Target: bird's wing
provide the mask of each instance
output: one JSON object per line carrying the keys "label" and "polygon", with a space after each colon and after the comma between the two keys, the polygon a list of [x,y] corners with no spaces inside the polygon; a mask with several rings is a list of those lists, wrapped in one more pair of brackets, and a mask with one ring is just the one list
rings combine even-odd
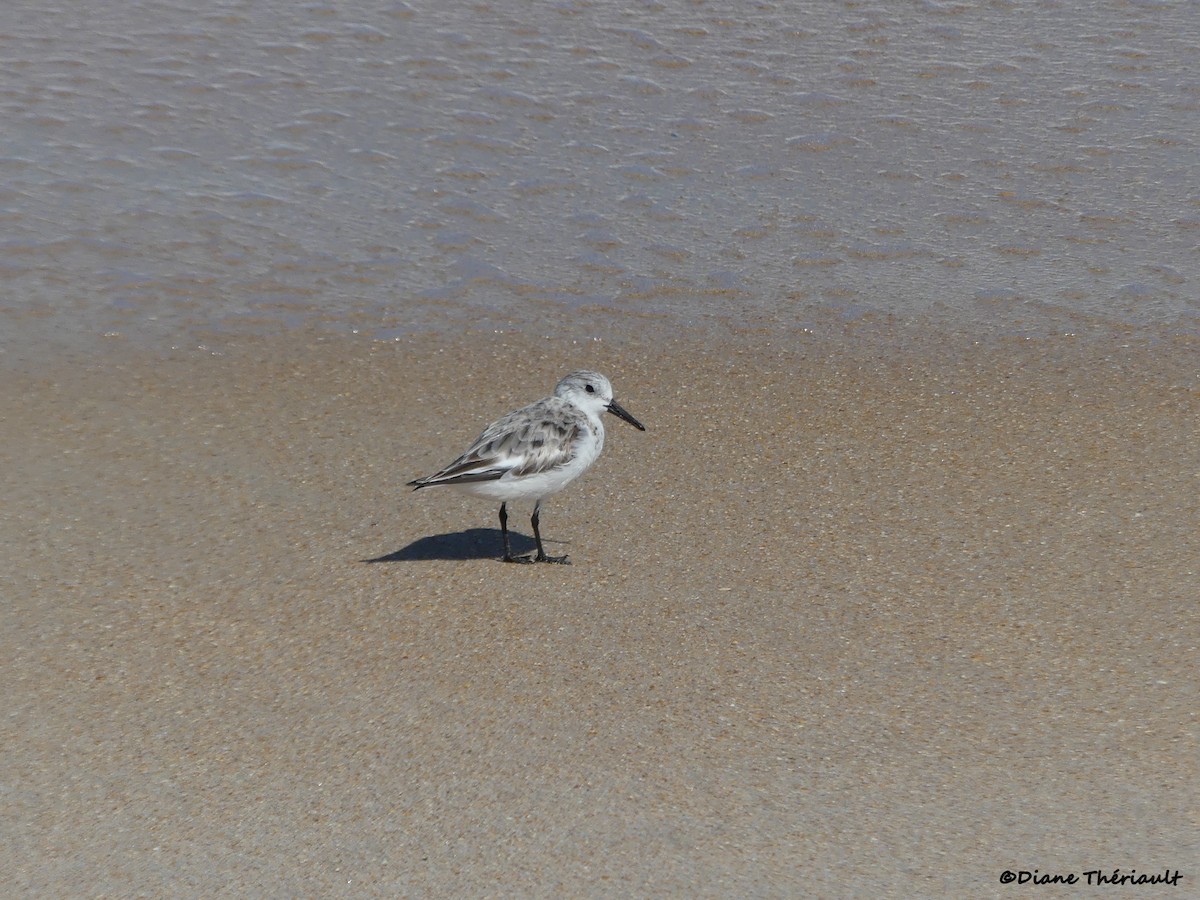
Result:
{"label": "bird's wing", "polygon": [[577,442],[583,430],[582,416],[552,398],[513,412],[490,425],[463,455],[436,474],[410,483],[418,487],[436,484],[464,483],[495,480],[510,474],[517,477],[550,471],[568,463],[575,455]]}

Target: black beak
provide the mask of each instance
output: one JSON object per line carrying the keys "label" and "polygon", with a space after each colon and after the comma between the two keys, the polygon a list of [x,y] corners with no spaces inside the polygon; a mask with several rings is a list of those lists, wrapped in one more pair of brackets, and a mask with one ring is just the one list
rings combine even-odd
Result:
{"label": "black beak", "polygon": [[607,411],[622,419],[642,431],[646,430],[644,425],[622,407],[617,401],[613,400],[607,405]]}

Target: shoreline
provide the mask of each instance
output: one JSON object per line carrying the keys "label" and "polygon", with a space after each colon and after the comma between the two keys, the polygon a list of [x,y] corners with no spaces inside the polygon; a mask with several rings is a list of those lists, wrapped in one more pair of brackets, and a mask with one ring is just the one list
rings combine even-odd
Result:
{"label": "shoreline", "polygon": [[[12,695],[4,736],[13,773],[0,882],[21,893],[240,892],[270,883],[282,891],[483,894],[491,890],[721,894],[781,891],[1000,896],[1002,870],[1181,869],[1197,854],[1194,652],[1200,633],[1193,603],[1200,515],[1196,339],[971,343],[928,334],[892,346],[820,340],[780,347],[763,328],[722,340],[687,332],[668,340],[632,321],[605,341],[516,333],[406,336],[389,343],[304,330],[274,337],[233,336],[218,348],[4,361],[2,461],[12,480],[2,526],[6,615],[0,638]],[[501,566],[494,508],[453,493],[407,492],[403,482],[450,459],[493,417],[545,394],[564,371],[585,366],[603,371],[648,432],[613,427],[594,470],[543,508],[542,533],[574,566]],[[510,522],[529,541],[525,510]]]}
{"label": "shoreline", "polygon": [[221,327],[193,322],[172,329],[142,322],[135,329],[122,329],[116,320],[107,332],[62,334],[61,330],[38,326],[39,315],[12,313],[9,322],[14,337],[9,345],[0,344],[0,368],[30,368],[62,362],[94,363],[121,358],[143,359],[169,357],[197,349],[218,355],[242,345],[327,342],[334,340],[387,344],[414,341],[490,340],[494,336],[552,341],[654,343],[741,345],[763,341],[784,352],[888,355],[939,354],[945,349],[1007,349],[1035,346],[1055,352],[1163,345],[1200,347],[1200,333],[1182,321],[1156,326],[1127,324],[1074,312],[1048,313],[1038,305],[1029,319],[986,329],[925,316],[902,318],[892,314],[869,311],[851,316],[833,307],[812,308],[799,318],[755,312],[735,315],[707,311],[689,317],[667,312],[647,312],[608,306],[565,307],[557,303],[529,301],[521,311],[446,306],[443,320],[424,308],[413,316],[343,313],[326,317],[315,313],[304,323],[289,325],[273,319],[233,319]]}

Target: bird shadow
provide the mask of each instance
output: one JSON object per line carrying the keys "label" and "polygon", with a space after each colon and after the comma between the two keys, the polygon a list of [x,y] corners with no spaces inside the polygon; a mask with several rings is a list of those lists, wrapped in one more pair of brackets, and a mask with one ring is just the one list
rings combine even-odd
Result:
{"label": "bird shadow", "polygon": [[[418,539],[398,550],[376,558],[361,560],[365,563],[376,563],[433,560],[458,560],[499,559],[503,556],[502,532],[496,528],[474,528],[463,531],[429,536]],[[509,530],[512,553],[519,556],[537,550],[534,539]]]}

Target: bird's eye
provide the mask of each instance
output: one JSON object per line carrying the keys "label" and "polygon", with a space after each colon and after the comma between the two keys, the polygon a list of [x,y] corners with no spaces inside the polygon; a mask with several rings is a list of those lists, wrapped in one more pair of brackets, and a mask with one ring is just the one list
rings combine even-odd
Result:
{"label": "bird's eye", "polygon": [[594,386],[590,384],[586,384],[585,387],[586,392],[591,393],[595,392]]}

